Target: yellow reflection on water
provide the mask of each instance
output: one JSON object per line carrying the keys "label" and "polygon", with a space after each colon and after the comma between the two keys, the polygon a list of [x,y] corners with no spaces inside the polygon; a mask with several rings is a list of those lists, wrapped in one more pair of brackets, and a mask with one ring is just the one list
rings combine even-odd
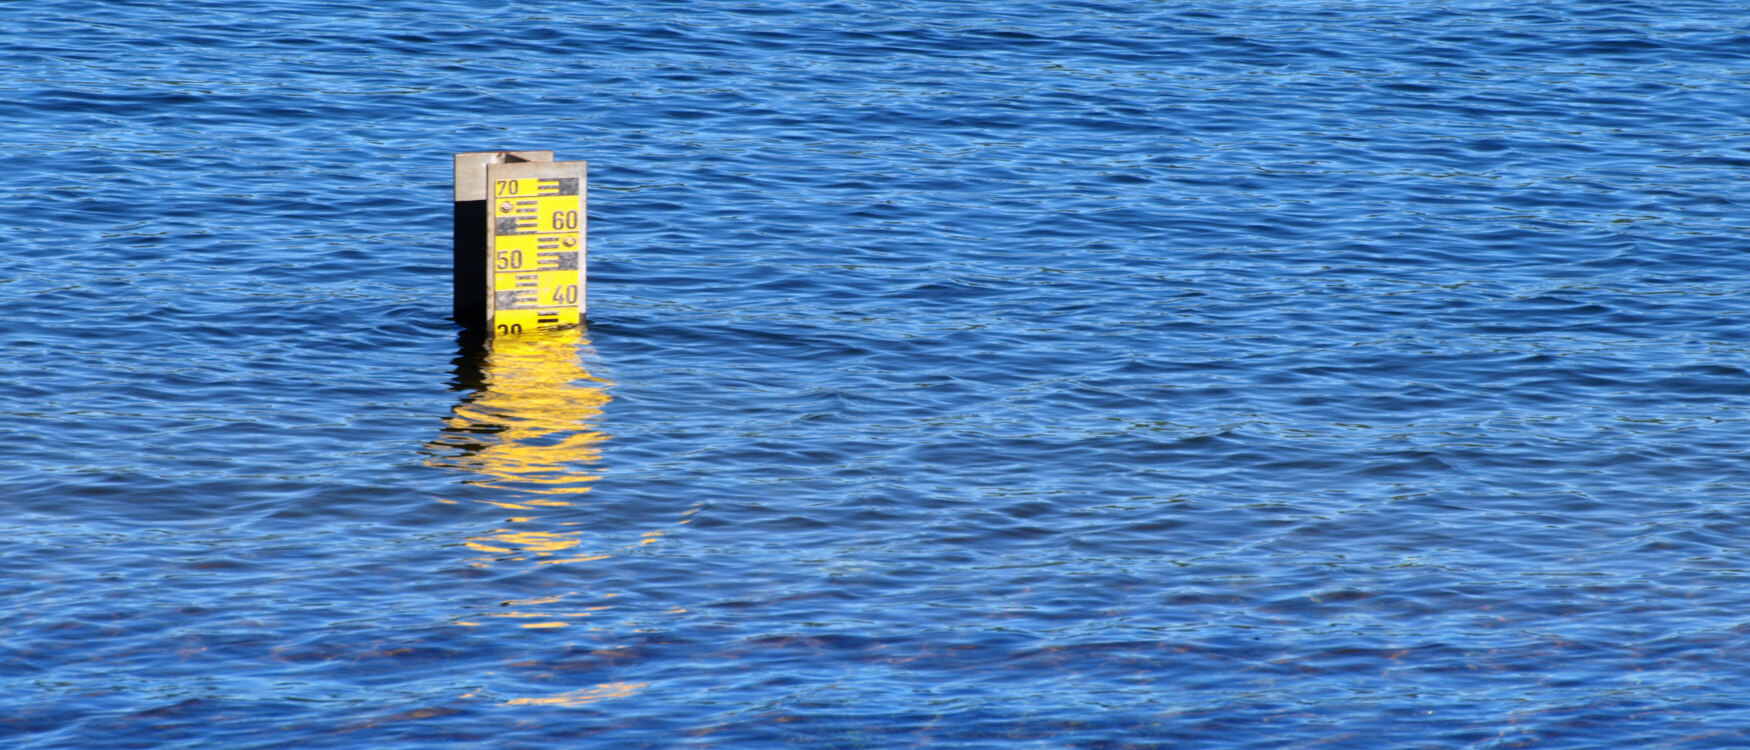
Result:
{"label": "yellow reflection on water", "polygon": [[458,372],[464,382],[476,388],[454,408],[440,437],[430,447],[440,454],[430,464],[465,470],[473,475],[466,483],[503,491],[478,501],[519,512],[502,527],[468,538],[467,547],[490,556],[476,561],[534,560],[541,563],[578,562],[603,559],[605,555],[581,553],[581,532],[568,528],[577,522],[553,522],[541,514],[577,505],[599,477],[593,468],[600,458],[600,444],[609,438],[598,426],[611,384],[587,371],[579,358],[579,348],[588,343],[582,328],[489,339],[477,349],[463,352]]}
{"label": "yellow reflection on water", "polygon": [[[445,435],[432,446],[454,449],[456,453],[433,462],[478,473],[470,483],[518,491],[516,501],[496,503],[511,508],[567,506],[598,477],[584,468],[600,460],[600,443],[608,438],[595,427],[609,398],[610,383],[589,373],[580,362],[579,347],[588,343],[581,328],[490,339],[482,351],[465,354],[462,363],[463,379],[476,375],[478,389],[459,403],[446,421]],[[478,373],[470,373],[471,366],[477,362]]]}
{"label": "yellow reflection on water", "polygon": [[[634,554],[663,539],[668,530],[605,529],[587,515],[587,497],[600,477],[601,446],[609,439],[601,425],[611,383],[587,371],[579,352],[589,343],[582,328],[484,340],[464,347],[456,365],[461,386],[469,389],[445,420],[442,434],[429,444],[428,465],[461,472],[469,500],[509,510],[494,526],[468,535],[463,542],[475,567],[587,564]],[[571,634],[596,640],[628,628],[635,630],[646,624],[615,613],[618,593],[573,589],[584,576],[552,576],[533,579],[550,588],[535,594],[523,586],[522,597],[484,602],[452,624],[465,627],[500,626]],[[503,704],[526,706],[578,706],[637,693],[646,684],[617,682],[543,697],[520,697]],[[672,529],[689,523],[699,506],[681,512]],[[545,669],[532,663],[518,667]]]}
{"label": "yellow reflection on water", "polygon": [[578,706],[596,702],[608,698],[617,698],[632,695],[649,684],[617,682],[598,685],[592,688],[569,692],[553,696],[533,698],[520,698],[507,701],[504,705],[529,705]]}

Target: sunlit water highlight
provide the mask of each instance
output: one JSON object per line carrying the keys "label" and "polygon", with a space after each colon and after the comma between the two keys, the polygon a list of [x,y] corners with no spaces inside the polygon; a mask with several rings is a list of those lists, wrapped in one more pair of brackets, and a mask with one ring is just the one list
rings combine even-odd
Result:
{"label": "sunlit water highlight", "polygon": [[[4,152],[0,416],[6,575],[0,578],[0,737],[10,747],[1043,747],[1740,747],[1750,743],[1747,468],[1744,168],[1750,165],[1750,20],[1735,3],[1006,3],[332,3],[297,0],[163,4],[48,0],[0,6],[0,147]],[[589,326],[577,332],[486,342],[458,331],[447,318],[451,153],[542,147],[591,162]]]}

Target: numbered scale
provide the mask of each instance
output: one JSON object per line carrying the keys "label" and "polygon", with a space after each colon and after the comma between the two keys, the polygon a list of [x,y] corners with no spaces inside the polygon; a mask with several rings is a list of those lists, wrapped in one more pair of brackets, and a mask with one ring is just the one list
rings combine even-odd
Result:
{"label": "numbered scale", "polygon": [[[551,152],[491,152],[457,155],[457,264],[485,262],[486,267],[465,274],[459,264],[457,275],[457,319],[470,319],[501,335],[577,326],[582,322],[586,296],[586,162],[551,162]],[[483,205],[465,202],[461,182],[476,170],[466,162],[479,162]],[[486,247],[469,252],[463,213],[473,211]]]}

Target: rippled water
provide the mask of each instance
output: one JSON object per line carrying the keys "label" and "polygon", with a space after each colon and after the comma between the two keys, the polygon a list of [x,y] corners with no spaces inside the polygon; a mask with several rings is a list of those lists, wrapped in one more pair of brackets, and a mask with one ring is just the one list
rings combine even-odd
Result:
{"label": "rippled water", "polygon": [[[0,5],[0,235],[2,476],[0,736],[9,747],[896,747],[1740,747],[1750,743],[1750,461],[1745,172],[1750,165],[1750,16],[1731,2],[1498,2],[906,3],[116,2],[43,1]],[[590,309],[587,330],[482,343],[448,321],[451,153],[544,147],[591,163]]]}

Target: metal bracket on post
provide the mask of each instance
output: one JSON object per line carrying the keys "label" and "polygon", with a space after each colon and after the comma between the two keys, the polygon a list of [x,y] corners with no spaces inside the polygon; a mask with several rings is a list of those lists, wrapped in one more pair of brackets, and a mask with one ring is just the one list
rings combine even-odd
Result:
{"label": "metal bracket on post", "polygon": [[498,335],[580,325],[586,304],[587,162],[555,162],[551,151],[499,151],[455,154],[455,319],[466,327],[483,327]]}

